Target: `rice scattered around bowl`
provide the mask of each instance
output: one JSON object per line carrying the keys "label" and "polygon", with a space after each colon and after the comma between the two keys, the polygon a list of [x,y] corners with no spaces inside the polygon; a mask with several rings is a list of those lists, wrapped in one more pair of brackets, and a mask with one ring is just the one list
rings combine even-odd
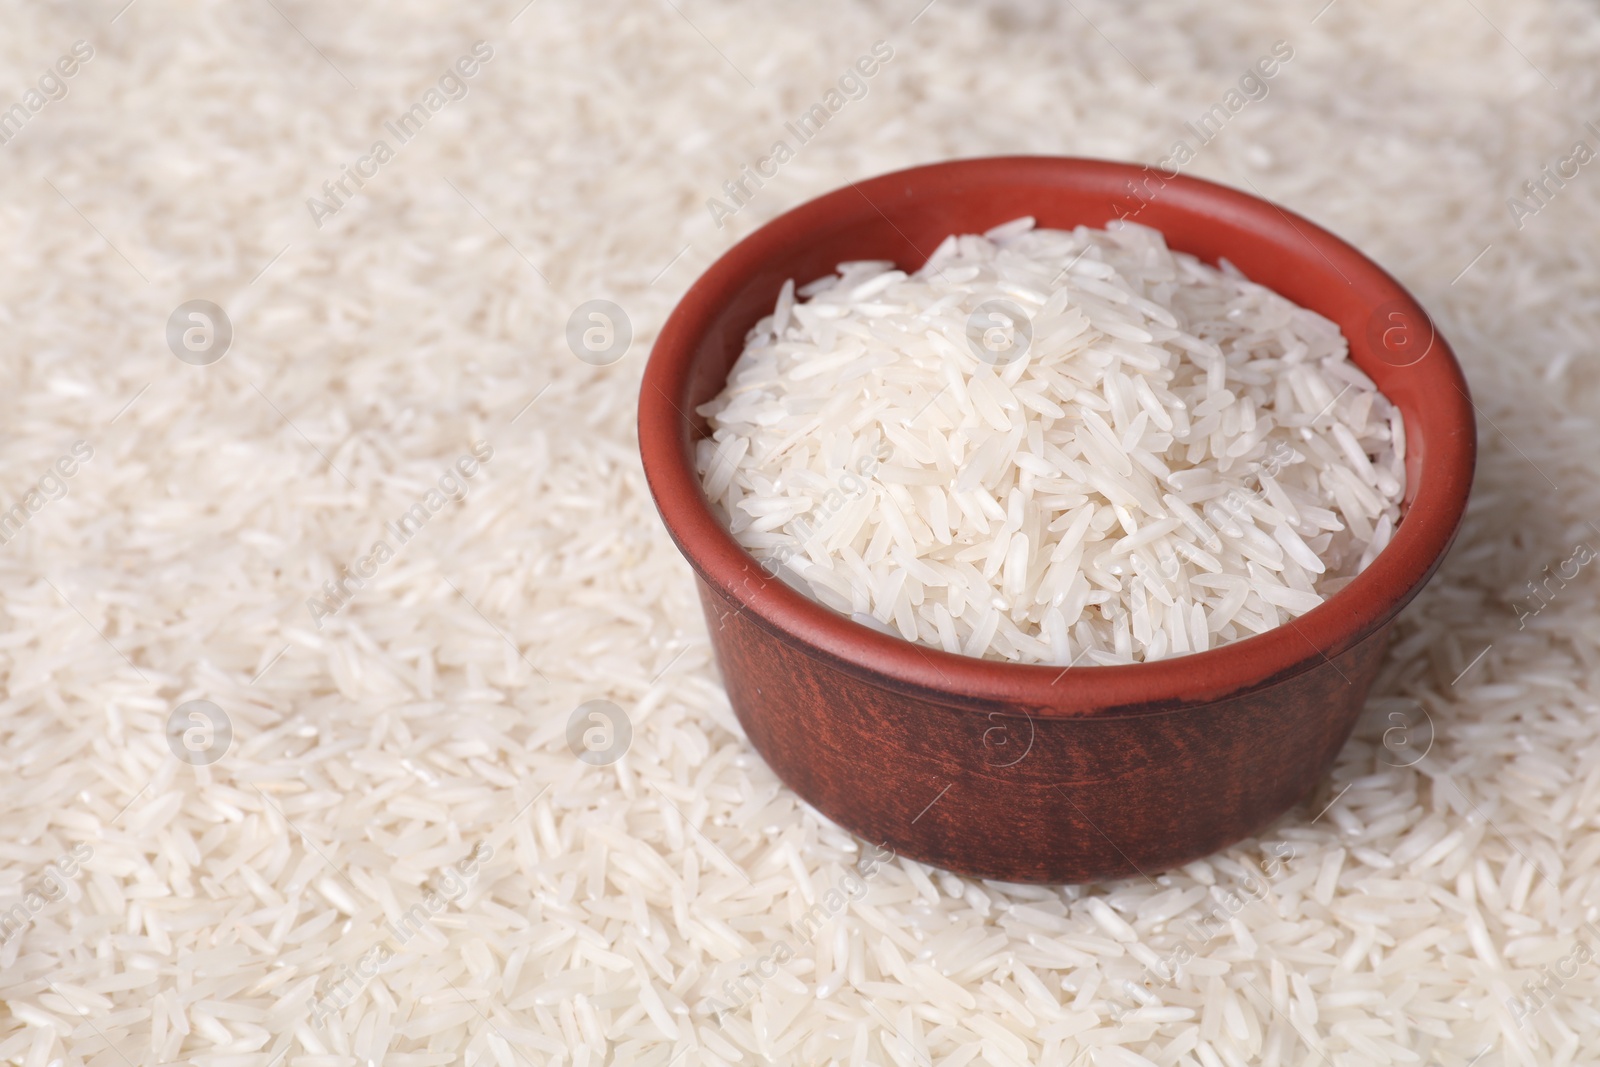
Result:
{"label": "rice scattered around bowl", "polygon": [[1201,651],[1265,631],[1314,608],[1355,576],[1387,545],[1402,513],[1405,438],[1401,416],[1348,357],[1348,344],[1334,323],[1245,278],[1225,260],[1219,270],[1167,247],[1160,232],[1134,224],[1052,231],[1022,217],[983,234],[948,237],[914,275],[884,261],[851,262],[800,289],[786,282],[773,312],[752,329],[722,393],[699,409],[713,428],[696,453],[705,491],[736,537],[764,566],[819,602],[875,628],[954,653],[1029,663],[1131,663]]}

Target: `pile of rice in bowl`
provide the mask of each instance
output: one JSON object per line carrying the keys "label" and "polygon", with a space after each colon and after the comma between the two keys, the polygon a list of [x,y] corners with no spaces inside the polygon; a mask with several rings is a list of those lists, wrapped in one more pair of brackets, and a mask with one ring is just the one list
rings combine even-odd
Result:
{"label": "pile of rice in bowl", "polygon": [[1224,260],[1218,269],[1168,248],[1160,232],[1128,223],[1058,232],[1022,218],[980,235],[950,236],[914,275],[883,261],[850,262],[798,290],[786,282],[773,312],[753,328],[721,394],[698,409],[713,429],[696,452],[704,489],[737,540],[770,570],[819,602],[878,629],[954,653],[1026,663],[1126,664],[1201,651],[1268,630],[1315,607],[1367,566],[1391,539],[1404,489],[1404,428],[1399,413],[1351,361],[1336,324],[1247,279]]}

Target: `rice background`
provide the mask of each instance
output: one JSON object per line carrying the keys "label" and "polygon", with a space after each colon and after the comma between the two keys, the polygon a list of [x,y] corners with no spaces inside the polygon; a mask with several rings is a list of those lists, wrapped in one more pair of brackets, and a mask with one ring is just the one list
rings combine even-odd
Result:
{"label": "rice background", "polygon": [[[1599,1063],[1600,766],[1595,569],[1552,583],[1538,612],[1527,588],[1600,543],[1596,473],[1600,162],[1584,168],[1518,229],[1506,199],[1593,134],[1600,34],[1592,4],[1498,0],[1191,4],[721,3],[394,3],[366,12],[285,0],[230,5],[109,1],[0,8],[0,108],[11,106],[79,39],[95,54],[0,152],[0,316],[4,322],[0,509],[64,485],[0,551],[5,610],[0,629],[0,912],[26,919],[0,943],[0,1060],[22,1064],[712,1064],[1532,1064]],[[799,804],[744,742],[716,681],[688,572],[654,517],[635,455],[633,404],[647,345],[696,271],[764,219],[854,177],[953,156],[1032,151],[1155,160],[1281,39],[1295,56],[1186,168],[1290,204],[1365,249],[1418,294],[1463,359],[1481,415],[1482,455],[1467,525],[1435,581],[1405,615],[1367,717],[1327,783],[1264,835],[1183,870],[1085,890],[978,884],[873,852]],[[880,39],[894,58],[720,230],[705,206]],[[319,229],[306,206],[481,39],[494,56]],[[338,613],[315,621],[308,607],[477,442],[494,453]],[[579,361],[563,339],[569,315],[591,298],[616,301],[634,329],[627,357],[605,368]],[[235,336],[220,362],[192,367],[167,349],[167,317],[193,298],[223,305]],[[627,756],[601,767],[577,759],[566,736],[575,707],[609,699],[632,727]],[[168,716],[191,699],[221,707],[233,738],[216,763],[182,763],[168,746]],[[94,453],[61,482],[41,480],[81,439]],[[342,1008],[313,1022],[317,1000],[343,982]],[[390,956],[371,980],[347,977],[380,949]],[[426,918],[404,941],[388,926],[409,910]],[[825,922],[808,940],[794,924],[820,904]]]}

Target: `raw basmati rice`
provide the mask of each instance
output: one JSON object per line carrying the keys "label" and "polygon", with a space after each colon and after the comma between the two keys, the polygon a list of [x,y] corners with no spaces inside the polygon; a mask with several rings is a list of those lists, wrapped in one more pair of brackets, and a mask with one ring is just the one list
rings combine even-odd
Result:
{"label": "raw basmati rice", "polygon": [[[46,176],[156,284],[148,286],[42,180],[14,182],[1,283],[13,412],[0,469],[7,507],[79,436],[97,454],[0,554],[6,569],[0,913],[77,843],[95,854],[0,952],[0,1062],[21,1067],[193,1063],[262,1067],[389,1064],[915,1067],[1017,1063],[1106,1067],[1130,1053],[1169,1067],[1593,1067],[1600,1059],[1600,964],[1562,967],[1600,919],[1599,566],[1552,581],[1600,518],[1594,458],[1600,296],[1586,284],[1600,222],[1600,184],[1591,165],[1519,232],[1505,226],[1505,193],[1578,132],[1566,100],[1480,19],[1437,6],[1317,5],[1234,4],[944,5],[833,5],[824,17],[756,18],[739,5],[679,5],[761,89],[749,88],[673,10],[535,4],[502,34],[507,8],[436,4],[282,9],[362,88],[353,92],[273,10],[259,5],[116,6],[12,5],[10,104],[62,45],[87,35],[102,53],[2,151],[19,179]],[[791,202],[918,158],[1079,147],[1134,158],[1175,133],[1175,102],[1235,84],[1247,36],[1286,27],[1303,59],[1204,148],[1191,173],[1261,190],[1335,225],[1421,294],[1464,363],[1483,417],[1472,507],[1438,575],[1399,618],[1363,721],[1314,795],[1264,835],[1179,869],[1094,887],[1002,886],[896,860],[805,946],[789,931],[872,848],[806,807],[751,750],[716,678],[690,571],[654,516],[631,430],[644,348],[680,293],[719,251]],[[364,132],[486,30],[497,51],[489,84],[451,107],[326,229],[311,231],[246,288],[281,245],[262,227],[318,190],[342,141],[317,131]],[[897,26],[895,62],[723,231],[706,224],[703,199],[838,72],[820,66]],[[480,485],[319,632],[300,602],[434,479],[479,423],[497,449]],[[317,987],[356,960],[435,869],[483,840],[497,853],[476,884],[321,1030],[308,1021]],[[1600,50],[1589,4],[1478,5],[1558,86],[1585,86]],[[236,350],[209,369],[178,365],[158,335],[172,304],[194,295],[222,300],[240,327]],[[581,364],[559,339],[574,303],[601,294],[625,304],[639,339],[614,368]],[[211,768],[180,764],[163,734],[175,702],[212,698],[234,718],[234,748]],[[613,768],[579,763],[563,732],[576,705],[612,699],[633,719],[633,747]],[[797,953],[721,1028],[710,1007],[786,937]],[[1464,836],[1444,860],[1391,858],[1442,825]],[[560,300],[440,176],[446,175],[566,294]],[[958,1009],[922,990],[924,962],[976,1001]],[[1108,937],[1086,906],[1102,897],[1140,941]],[[363,489],[356,495],[284,416]],[[1081,20],[1087,14],[1158,88]]]}
{"label": "raw basmati rice", "polygon": [[741,543],[799,589],[866,624],[952,652],[1023,662],[1128,663],[1199,651],[1270,629],[1317,606],[1372,562],[1399,522],[1405,475],[1400,415],[1351,361],[1338,326],[1239,274],[1169,250],[1159,231],[1128,223],[1070,232],[1040,229],[1024,217],[977,235],[950,236],[915,275],[884,261],[852,262],[798,290],[786,283],[773,312],[754,327],[721,395],[699,408],[714,429],[697,454],[705,488]]}

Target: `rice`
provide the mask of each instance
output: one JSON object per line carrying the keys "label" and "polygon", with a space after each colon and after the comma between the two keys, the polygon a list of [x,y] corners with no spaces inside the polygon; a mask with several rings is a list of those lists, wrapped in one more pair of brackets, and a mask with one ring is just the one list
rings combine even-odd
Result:
{"label": "rice", "polygon": [[951,235],[914,275],[886,261],[851,262],[799,289],[786,283],[773,312],[752,329],[722,393],[699,409],[713,428],[696,453],[704,488],[741,544],[797,589],[864,624],[951,652],[1026,663],[1129,663],[1197,652],[1273,628],[1317,606],[1371,563],[1399,525],[1405,481],[1400,414],[1350,360],[1337,325],[1247,279],[1225,261],[1218,269],[1168,248],[1160,232],[1130,223],[1058,232],[1022,217],[978,235]]}
{"label": "rice", "polygon": [[[1094,887],[1001,886],[894,859],[804,946],[793,924],[874,850],[800,802],[750,747],[718,681],[690,570],[660,526],[640,471],[633,419],[645,346],[703,264],[771,213],[866,173],[963,153],[1080,149],[1133,158],[1179,131],[1171,103],[1191,89],[1234,85],[1244,37],[1293,13],[1275,4],[1076,5],[1156,81],[1153,89],[1067,5],[933,5],[895,42],[897,60],[723,231],[684,232],[710,192],[827,84],[819,56],[847,56],[923,6],[840,5],[823,18],[764,19],[732,5],[679,5],[761,88],[753,93],[670,7],[619,14],[607,5],[533,5],[503,34],[512,6],[279,7],[362,88],[354,93],[274,10],[262,5],[108,6],[16,5],[0,45],[12,62],[9,105],[69,43],[87,35],[99,56],[3,150],[18,177],[45,176],[153,281],[150,287],[43,181],[15,182],[1,282],[14,404],[0,470],[9,507],[80,437],[96,454],[0,553],[8,584],[0,742],[0,915],[30,914],[0,949],[0,1063],[22,1067],[421,1065],[986,1065],[1021,1061],[1104,1067],[1125,1051],[1169,1067],[1570,1067],[1600,1060],[1600,963],[1569,961],[1600,917],[1599,567],[1563,568],[1579,540],[1595,547],[1599,296],[1582,283],[1600,224],[1600,184],[1591,166],[1517,232],[1501,199],[1574,134],[1561,98],[1481,20],[1344,3],[1306,6],[1294,34],[1306,60],[1205,147],[1192,172],[1260,190],[1334,223],[1422,294],[1464,361],[1484,421],[1472,503],[1453,551],[1397,623],[1364,719],[1313,797],[1262,836],[1181,868]],[[320,233],[303,208],[344,152],[486,29],[497,51],[487,84],[448,110]],[[497,446],[483,483],[318,632],[303,604],[479,435]],[[477,840],[496,850],[467,893],[407,944],[320,1029],[310,1003]],[[1581,87],[1600,43],[1583,5],[1480,5],[1554,82]],[[236,347],[211,368],[179,364],[160,335],[174,304],[217,298],[239,326]],[[561,339],[574,304],[605,294],[627,307],[636,347],[612,368],[581,363]],[[212,699],[233,718],[234,745],[210,767],[176,759],[165,729],[177,703]],[[569,750],[568,717],[603,698],[632,718],[632,747],[612,766],[589,765]],[[719,1027],[724,988],[786,939],[797,952]],[[1396,865],[1394,850],[1440,821],[1465,835],[1448,856]],[[26,896],[58,865],[80,845],[94,850],[50,899]],[[971,993],[970,1011],[922,991],[923,963]],[[1140,935],[1118,943],[1087,909],[1101,898]],[[516,250],[440,180],[453,180]],[[517,249],[563,290],[550,296]],[[363,488],[354,494],[305,438]],[[1479,105],[1515,89],[1516,109]]]}

